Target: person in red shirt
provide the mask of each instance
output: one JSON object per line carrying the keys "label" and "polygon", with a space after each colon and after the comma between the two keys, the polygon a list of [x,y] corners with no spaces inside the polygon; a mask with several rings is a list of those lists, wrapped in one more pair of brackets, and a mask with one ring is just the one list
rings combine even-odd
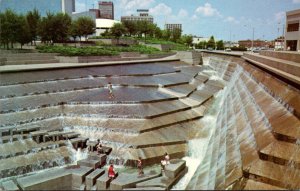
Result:
{"label": "person in red shirt", "polygon": [[111,164],[108,170],[108,176],[110,179],[114,179],[116,176],[116,175],[113,165]]}

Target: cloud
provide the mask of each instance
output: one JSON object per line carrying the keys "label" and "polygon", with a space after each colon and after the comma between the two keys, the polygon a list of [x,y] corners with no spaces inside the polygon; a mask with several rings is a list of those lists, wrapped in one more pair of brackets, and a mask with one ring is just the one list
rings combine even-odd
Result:
{"label": "cloud", "polygon": [[222,16],[221,15],[217,9],[213,8],[211,4],[209,3],[205,3],[205,5],[203,6],[199,6],[196,10],[195,12],[202,15],[206,17],[218,16]]}
{"label": "cloud", "polygon": [[156,2],[154,1],[156,0],[120,0],[120,7],[126,10],[142,8],[149,8],[150,5]]}
{"label": "cloud", "polygon": [[293,3],[297,4],[295,3],[300,3],[300,0],[293,0]]}
{"label": "cloud", "polygon": [[[283,12],[279,12],[275,14],[275,18],[276,22],[281,22],[285,19],[286,13],[282,11]],[[299,1],[300,3],[300,0],[298,0]]]}
{"label": "cloud", "polygon": [[237,24],[240,23],[237,19],[231,16],[229,16],[225,18],[224,21],[226,22],[233,23]]}
{"label": "cloud", "polygon": [[193,20],[197,20],[198,18],[199,17],[195,14],[190,18]]}
{"label": "cloud", "polygon": [[188,17],[188,11],[187,11],[184,9],[180,9],[179,13],[178,11],[178,16],[179,18],[183,18]]}
{"label": "cloud", "polygon": [[172,14],[172,8],[163,3],[161,3],[157,5],[149,10],[150,14],[157,16],[160,15],[165,15],[167,16]]}

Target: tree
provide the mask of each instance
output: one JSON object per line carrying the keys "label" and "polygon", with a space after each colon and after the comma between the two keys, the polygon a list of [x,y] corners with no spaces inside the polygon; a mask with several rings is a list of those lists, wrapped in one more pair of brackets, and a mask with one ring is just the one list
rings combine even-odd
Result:
{"label": "tree", "polygon": [[42,41],[45,42],[52,42],[52,43],[60,41],[65,41],[68,36],[69,36],[71,23],[71,18],[68,14],[62,13],[58,13],[55,15],[51,13],[47,13],[47,16],[42,18],[41,22],[38,25],[38,33],[40,36]]}
{"label": "tree", "polygon": [[206,49],[207,43],[206,41],[203,41],[199,42],[196,46],[196,48],[201,49]]}
{"label": "tree", "polygon": [[207,43],[207,48],[210,48],[215,49],[215,45],[216,47],[214,36],[213,37],[212,35]]}
{"label": "tree", "polygon": [[217,49],[220,50],[224,50],[224,44],[222,40],[218,41],[217,41],[216,45],[217,43]]}
{"label": "tree", "polygon": [[123,24],[127,31],[129,36],[136,35],[138,31],[137,27],[137,23],[133,21],[124,21]]}
{"label": "tree", "polygon": [[137,23],[138,34],[139,32],[140,36],[143,34],[144,34],[145,40],[146,40],[148,33],[149,35],[154,34],[154,33],[156,26],[153,24],[147,21],[139,21],[135,22]]}
{"label": "tree", "polygon": [[193,43],[193,36],[191,35],[183,35],[182,38],[183,43],[187,45],[189,47],[191,47]]}
{"label": "tree", "polygon": [[75,24],[77,27],[78,36],[84,36],[87,41],[87,36],[92,34],[95,33],[95,29],[96,29],[95,23],[91,18],[87,17],[79,17],[75,22],[77,23]]}
{"label": "tree", "polygon": [[169,40],[171,37],[171,31],[167,30],[163,30],[162,33],[162,38],[165,40]]}
{"label": "tree", "polygon": [[8,9],[2,14],[1,15],[1,23],[0,21],[1,27],[1,36],[0,34],[1,41],[8,50],[9,48],[9,43],[11,47],[12,49],[13,47],[13,45],[16,41],[17,43],[18,33],[16,29],[18,28],[18,19],[19,19],[17,14],[9,9]]}
{"label": "tree", "polygon": [[175,28],[174,30],[173,28],[172,35],[172,41],[176,42],[180,39],[182,34],[182,30],[179,28]]}
{"label": "tree", "polygon": [[69,29],[71,25],[72,19],[71,21],[71,17],[68,14],[64,13],[57,13],[54,17],[53,23],[52,27],[54,28],[54,33],[53,40],[54,42],[61,41],[65,41],[69,35]]}
{"label": "tree", "polygon": [[163,34],[161,29],[158,27],[156,27],[154,31],[155,38],[159,38],[158,39],[162,38]]}
{"label": "tree", "polygon": [[74,40],[75,41],[77,37],[81,37],[80,38],[82,37],[80,36],[79,35],[78,29],[77,22],[73,20],[70,26],[69,30],[69,34]]}
{"label": "tree", "polygon": [[123,24],[119,23],[115,23],[111,29],[111,33],[113,37],[114,36],[117,40],[117,43],[119,43],[119,40],[122,35],[126,33],[126,29]]}
{"label": "tree", "polygon": [[34,11],[29,11],[26,16],[26,18],[29,28],[31,37],[31,41],[33,41],[35,45],[36,43],[36,42],[38,31],[38,23],[40,22],[41,18],[40,14],[37,9],[32,10]]}
{"label": "tree", "polygon": [[17,23],[18,27],[15,29],[18,35],[17,34],[16,41],[19,42],[21,45],[21,49],[24,44],[31,42],[32,38],[30,31],[30,29],[29,24],[28,24],[25,16],[21,15],[17,17],[19,18],[18,19]]}

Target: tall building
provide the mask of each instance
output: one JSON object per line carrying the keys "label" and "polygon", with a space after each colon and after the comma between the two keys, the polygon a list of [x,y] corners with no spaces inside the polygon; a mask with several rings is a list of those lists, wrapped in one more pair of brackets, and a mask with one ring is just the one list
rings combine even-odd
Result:
{"label": "tall building", "polygon": [[174,29],[178,29],[182,30],[182,24],[165,24],[165,30],[168,30],[173,31]]}
{"label": "tall building", "polygon": [[294,10],[292,11],[286,12],[286,22],[285,41],[285,49],[287,50],[296,51],[300,51],[300,31],[299,27],[300,19],[300,9],[296,10]]}
{"label": "tall building", "polygon": [[133,15],[129,16],[122,16],[121,19],[122,22],[127,21],[146,21],[152,23],[153,23],[153,16],[149,15],[149,10],[147,9],[138,9],[137,11],[139,15],[137,16]]}
{"label": "tall building", "polygon": [[100,19],[101,18],[108,19],[112,19],[113,21],[114,17],[114,6],[113,2],[101,1],[99,1]]}
{"label": "tall building", "polygon": [[46,16],[47,12],[56,13],[61,12],[66,13],[71,15],[73,11],[74,13],[75,11],[75,0],[0,0],[0,12],[4,12],[6,9],[10,9],[20,14],[25,14],[30,11],[31,11],[35,8],[39,11],[42,16]]}

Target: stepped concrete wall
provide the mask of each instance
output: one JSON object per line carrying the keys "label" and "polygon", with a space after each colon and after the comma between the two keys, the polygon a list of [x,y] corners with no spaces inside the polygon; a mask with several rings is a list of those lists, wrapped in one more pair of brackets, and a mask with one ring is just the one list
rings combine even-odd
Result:
{"label": "stepped concrete wall", "polygon": [[[298,141],[300,137],[299,104],[300,96],[299,89],[293,87],[282,80],[270,74],[265,70],[257,67],[256,65],[246,61],[239,56],[226,55],[210,53],[203,53],[203,56],[210,59],[210,63],[216,71],[220,71],[225,70],[220,77],[227,81],[226,90],[224,93],[224,102],[218,115],[216,130],[211,138],[208,150],[204,162],[198,168],[194,176],[188,186],[188,189],[247,189],[251,188],[262,189],[299,189],[300,185],[298,181],[300,176],[299,163],[300,154]],[[236,65],[233,71],[231,65]]]}

